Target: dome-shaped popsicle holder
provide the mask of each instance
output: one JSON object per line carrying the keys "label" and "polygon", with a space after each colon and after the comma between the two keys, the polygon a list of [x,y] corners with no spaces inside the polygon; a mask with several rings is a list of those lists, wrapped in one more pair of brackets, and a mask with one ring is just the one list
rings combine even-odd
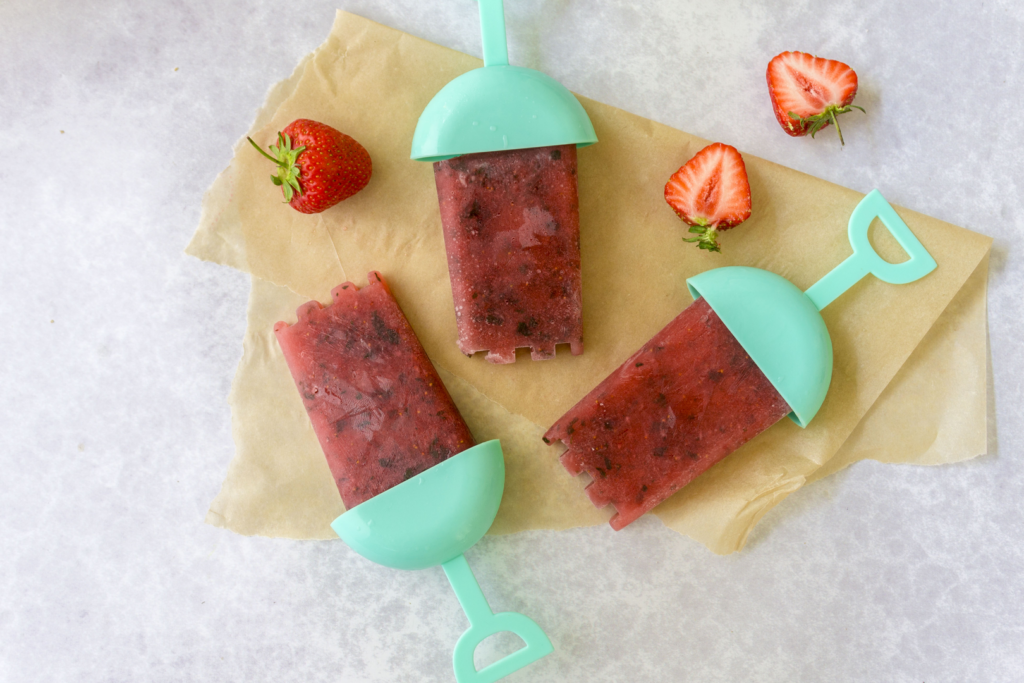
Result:
{"label": "dome-shaped popsicle holder", "polygon": [[[695,299],[703,297],[792,409],[789,417],[801,427],[806,427],[822,405],[831,381],[833,362],[831,338],[819,311],[869,273],[890,284],[906,284],[921,278],[936,268],[936,262],[891,206],[876,189],[861,200],[850,216],[848,232],[853,254],[805,292],[780,276],[761,269],[745,267],[726,267],[714,269],[688,279],[686,284]],[[869,226],[877,216],[909,255],[909,260],[896,264],[886,262],[873,249],[868,236]]]}
{"label": "dome-shaped popsicle holder", "polygon": [[[343,513],[331,525],[340,538],[360,555],[379,564],[399,569],[422,569],[438,565],[442,566],[471,625],[458,641],[452,657],[458,683],[491,683],[553,652],[552,643],[535,622],[522,614],[511,612],[493,614],[463,554],[483,536],[492,524],[502,498],[505,475],[503,455],[499,441],[492,440],[463,451]],[[474,663],[474,649],[487,637],[503,631],[513,632],[525,642],[524,647],[478,671]]]}
{"label": "dome-shaped popsicle holder", "polygon": [[413,137],[411,159],[433,162],[465,154],[572,144],[582,147],[597,142],[596,134],[587,113],[570,91],[541,71],[508,65],[507,48],[502,0],[479,0],[484,59],[485,66],[466,73],[454,79],[438,92],[421,114]]}

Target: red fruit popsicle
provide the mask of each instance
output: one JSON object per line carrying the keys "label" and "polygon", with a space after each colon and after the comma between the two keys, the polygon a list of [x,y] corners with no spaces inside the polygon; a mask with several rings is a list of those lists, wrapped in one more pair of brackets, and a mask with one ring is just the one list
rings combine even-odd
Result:
{"label": "red fruit popsicle", "polygon": [[457,321],[459,350],[468,355],[487,350],[486,360],[496,363],[514,363],[516,348],[529,347],[534,361],[554,357],[557,343],[569,343],[572,354],[582,354],[582,317],[576,144],[469,154],[433,163]]}
{"label": "red fruit popsicle", "polygon": [[[687,279],[688,290],[698,300],[679,315],[565,415],[545,434],[544,441],[562,440],[568,448],[561,461],[573,475],[585,470],[594,480],[586,490],[596,506],[613,505],[618,512],[609,520],[614,529],[623,528],[753,437],[787,415],[804,428],[820,410],[832,380],[833,348],[830,334],[820,311],[869,273],[886,283],[902,285],[916,281],[934,270],[937,263],[877,189],[864,197],[852,211],[847,229],[853,253],[806,291],[769,270],[731,265],[712,269]],[[888,263],[875,252],[868,237],[869,227],[877,217],[910,257],[901,263]]]}
{"label": "red fruit popsicle", "polygon": [[790,408],[703,298],[688,307],[553,425],[544,436],[545,443],[561,440],[568,448],[560,462],[574,476],[585,470],[594,480],[585,490],[596,507],[612,504],[617,512],[609,521],[614,530],[622,529],[680,489],[745,442],[789,414]]}
{"label": "red fruit popsicle", "polygon": [[361,289],[347,282],[332,290],[333,303],[325,307],[315,300],[298,308],[296,324],[276,323],[274,330],[345,505],[349,509],[474,445],[474,439],[380,273],[370,272],[367,286]]}

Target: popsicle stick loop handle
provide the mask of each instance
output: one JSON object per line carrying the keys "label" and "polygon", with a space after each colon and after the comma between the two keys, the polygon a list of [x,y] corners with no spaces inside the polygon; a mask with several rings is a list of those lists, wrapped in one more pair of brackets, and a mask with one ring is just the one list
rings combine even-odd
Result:
{"label": "popsicle stick loop handle", "polygon": [[508,66],[506,31],[503,8],[503,0],[479,0],[480,18],[484,60],[485,66]]}
{"label": "popsicle stick loop handle", "polygon": [[[851,215],[848,226],[848,236],[854,253],[809,289],[805,293],[820,311],[869,273],[890,284],[906,284],[922,278],[936,268],[935,260],[891,206],[877,190],[873,190],[857,204]],[[907,261],[895,264],[886,261],[873,249],[868,236],[870,225],[877,216],[909,256]]]}
{"label": "popsicle stick loop handle", "polygon": [[[488,617],[472,625],[460,638],[456,645],[453,657],[455,673],[458,683],[492,683],[540,659],[553,651],[553,647],[547,636],[533,620],[519,613],[511,612],[502,612]],[[524,641],[525,646],[479,670],[475,670],[474,653],[477,646],[488,637],[504,631],[512,632]]]}
{"label": "popsicle stick loop handle", "polygon": [[[552,652],[553,646],[548,638],[536,623],[522,614],[511,612],[495,614],[491,611],[482,592],[462,554],[446,562],[442,566],[472,626],[458,639],[453,656],[453,664],[457,683],[492,683],[528,665]],[[474,662],[474,653],[477,646],[488,637],[506,630],[520,637],[526,643],[524,647],[478,671]]]}

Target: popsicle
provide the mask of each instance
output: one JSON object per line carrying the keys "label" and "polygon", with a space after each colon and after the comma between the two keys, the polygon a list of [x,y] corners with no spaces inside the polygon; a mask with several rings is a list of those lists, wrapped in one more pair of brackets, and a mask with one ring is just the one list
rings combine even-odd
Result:
{"label": "popsicle", "polygon": [[535,361],[554,357],[558,344],[567,344],[573,356],[582,353],[582,309],[576,148],[597,142],[593,127],[581,105],[566,88],[541,72],[508,65],[502,0],[479,0],[485,67],[466,73],[447,84],[424,109],[414,135],[411,158],[433,163],[458,331],[458,347],[468,356],[485,350],[491,363],[513,363],[517,348],[529,348]]}
{"label": "popsicle", "polygon": [[[332,522],[332,529],[354,550],[373,562],[398,569],[425,569],[439,564],[444,570],[471,625],[457,641],[452,661],[457,683],[492,683],[553,652],[551,641],[533,620],[517,612],[492,612],[463,554],[485,534],[496,516],[503,493],[505,469],[501,444],[494,439],[475,446],[470,432],[380,273],[370,272],[366,288],[345,283],[332,290],[333,303],[325,307],[313,300],[298,309],[296,324],[276,323],[274,330],[347,510]],[[473,651],[484,639],[507,630],[522,638],[524,647],[477,671]]]}
{"label": "popsicle", "polygon": [[487,360],[498,363],[514,363],[516,347],[529,347],[534,361],[554,357],[557,343],[568,343],[574,356],[582,352],[582,312],[576,148],[571,145],[471,154],[433,163],[459,335],[458,346],[465,355],[488,350]]}
{"label": "popsicle", "polygon": [[[573,476],[585,471],[593,480],[585,490],[596,507],[613,506],[616,511],[609,521],[614,530],[622,529],[693,480],[724,457],[787,415],[803,428],[812,420],[823,402],[832,377],[832,341],[819,311],[870,272],[887,283],[905,284],[921,278],[936,267],[935,261],[877,189],[868,194],[851,213],[848,232],[854,254],[805,292],[780,276],[758,268],[720,267],[686,280],[695,301],[562,417],[544,435],[545,442],[561,441],[567,448],[560,461]],[[911,257],[900,264],[889,264],[875,253],[868,238],[868,227],[877,216]]]}
{"label": "popsicle", "polygon": [[570,448],[561,456],[561,463],[573,476],[585,471],[594,479],[585,491],[597,508],[612,504],[617,512],[609,523],[618,531],[693,480],[720,459],[791,412],[788,405],[703,298],[688,307],[561,418],[543,437],[546,442],[561,440]]}
{"label": "popsicle", "polygon": [[353,507],[475,444],[474,439],[380,273],[370,272],[366,288],[345,283],[332,290],[333,303],[325,307],[313,300],[298,309],[296,324],[276,323],[274,330],[346,508]]}

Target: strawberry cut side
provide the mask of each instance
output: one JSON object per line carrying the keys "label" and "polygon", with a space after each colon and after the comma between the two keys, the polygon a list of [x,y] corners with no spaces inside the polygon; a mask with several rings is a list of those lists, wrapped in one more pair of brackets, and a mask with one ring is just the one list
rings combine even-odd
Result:
{"label": "strawberry cut side", "polygon": [[750,217],[751,209],[750,189],[743,159],[734,147],[721,143],[714,143],[701,150],[669,178],[664,191],[665,199],[680,218],[690,227],[689,232],[696,236],[683,240],[696,243],[698,248],[719,253],[721,249],[717,241],[718,233],[737,226]]}
{"label": "strawberry cut side", "polygon": [[858,81],[855,71],[844,62],[816,57],[807,53],[790,51],[779,54],[770,61],[767,68],[766,78],[774,112],[779,123],[788,134],[795,137],[809,134],[813,137],[820,130],[829,125],[835,125],[841,144],[845,144],[837,117],[856,108],[863,112],[863,108],[852,104],[857,93]]}

